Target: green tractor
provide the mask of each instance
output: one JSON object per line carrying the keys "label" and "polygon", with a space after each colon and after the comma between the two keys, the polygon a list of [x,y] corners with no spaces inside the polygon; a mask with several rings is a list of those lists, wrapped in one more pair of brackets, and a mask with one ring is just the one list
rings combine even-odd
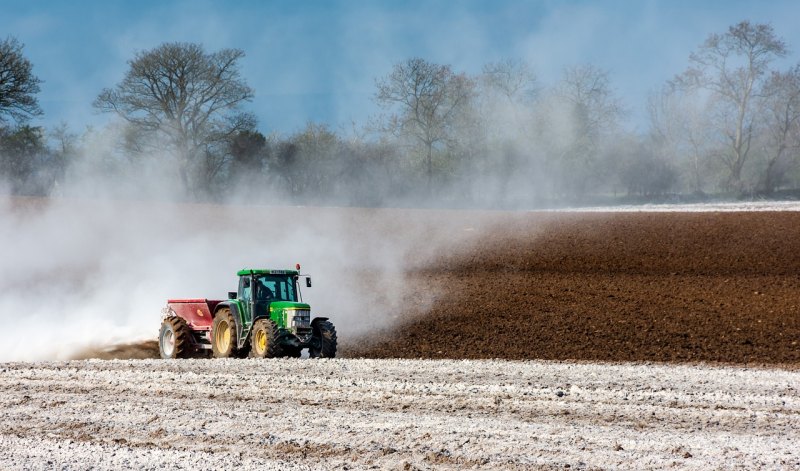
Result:
{"label": "green tractor", "polygon": [[[332,358],[336,356],[337,338],[335,327],[326,317],[310,318],[310,306],[302,301],[298,284],[299,276],[299,264],[296,270],[244,269],[237,272],[239,278],[238,291],[229,293],[227,300],[189,299],[171,299],[167,301],[159,337],[159,347],[162,358],[184,358],[212,353],[215,358],[242,357],[270,358],[279,357],[300,357],[303,349],[307,349],[311,358]],[[306,286],[311,288],[311,279],[306,276]]]}

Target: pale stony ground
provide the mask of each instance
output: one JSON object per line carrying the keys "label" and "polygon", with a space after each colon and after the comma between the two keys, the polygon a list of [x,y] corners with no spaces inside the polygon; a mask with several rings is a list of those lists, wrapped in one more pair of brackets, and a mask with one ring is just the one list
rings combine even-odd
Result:
{"label": "pale stony ground", "polygon": [[800,463],[800,371],[727,367],[624,364],[582,364],[549,362],[378,360],[280,360],[176,360],[86,361],[0,364],[0,469],[530,469],[663,468],[694,469],[799,469]]}
{"label": "pale stony ground", "polygon": [[753,211],[800,211],[800,201],[742,201],[740,202],[722,202],[688,203],[643,204],[589,207],[555,209],[554,212],[730,212]]}

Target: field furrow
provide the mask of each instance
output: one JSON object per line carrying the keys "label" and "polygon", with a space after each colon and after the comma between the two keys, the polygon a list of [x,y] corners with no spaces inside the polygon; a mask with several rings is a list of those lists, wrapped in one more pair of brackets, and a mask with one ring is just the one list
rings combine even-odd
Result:
{"label": "field furrow", "polygon": [[0,466],[4,469],[83,469],[91,466],[153,468],[215,469],[235,467],[246,469],[368,468],[395,469],[457,469],[618,468],[658,469],[675,465],[694,469],[767,467],[788,469],[800,467],[800,392],[800,372],[776,369],[650,364],[603,364],[527,361],[459,360],[284,360],[86,361],[29,364],[7,363],[0,366],[2,420],[0,424]]}

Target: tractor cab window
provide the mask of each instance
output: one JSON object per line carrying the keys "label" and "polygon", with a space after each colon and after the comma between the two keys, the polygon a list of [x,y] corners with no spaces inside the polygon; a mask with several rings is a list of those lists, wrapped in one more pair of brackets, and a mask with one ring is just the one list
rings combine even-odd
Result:
{"label": "tractor cab window", "polygon": [[257,278],[255,291],[256,295],[256,300],[265,301],[289,301],[296,302],[297,298],[294,277],[283,275],[262,275]]}
{"label": "tractor cab window", "polygon": [[251,300],[251,282],[249,276],[242,276],[240,279],[240,284],[239,291],[241,294],[241,299],[247,301]]}

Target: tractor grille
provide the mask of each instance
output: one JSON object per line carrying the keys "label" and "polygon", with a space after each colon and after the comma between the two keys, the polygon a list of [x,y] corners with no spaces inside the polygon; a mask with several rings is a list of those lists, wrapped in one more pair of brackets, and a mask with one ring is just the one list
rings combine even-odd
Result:
{"label": "tractor grille", "polygon": [[289,312],[292,312],[291,326],[295,328],[295,329],[310,328],[310,310],[294,310]]}
{"label": "tractor grille", "polygon": [[302,341],[306,341],[311,336],[312,330],[310,326],[310,310],[292,310],[293,316],[290,324],[295,333]]}

